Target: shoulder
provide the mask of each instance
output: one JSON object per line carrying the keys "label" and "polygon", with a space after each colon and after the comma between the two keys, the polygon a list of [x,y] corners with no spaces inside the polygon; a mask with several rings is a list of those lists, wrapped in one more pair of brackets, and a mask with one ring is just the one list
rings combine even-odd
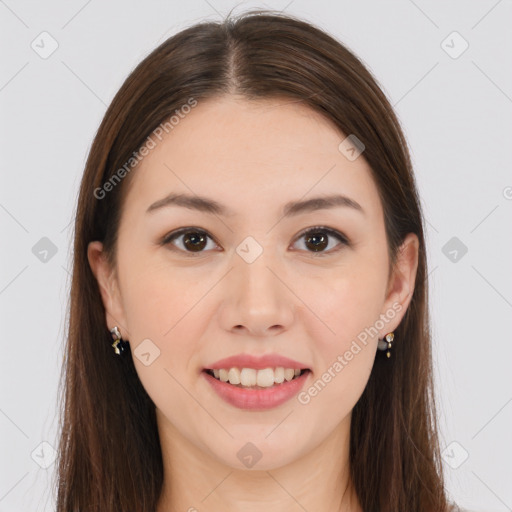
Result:
{"label": "shoulder", "polygon": [[471,510],[464,508],[459,507],[457,504],[453,503],[452,503],[449,509],[449,512],[477,512],[472,510]]}

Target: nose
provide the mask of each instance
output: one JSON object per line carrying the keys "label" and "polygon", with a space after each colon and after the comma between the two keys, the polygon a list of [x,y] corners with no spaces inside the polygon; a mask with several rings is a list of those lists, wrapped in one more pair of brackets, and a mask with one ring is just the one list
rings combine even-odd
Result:
{"label": "nose", "polygon": [[290,292],[284,271],[281,266],[276,263],[275,259],[265,256],[269,251],[264,251],[254,262],[248,263],[237,254],[233,256],[233,268],[226,277],[225,297],[220,313],[221,327],[228,331],[258,337],[266,337],[276,335],[289,329],[293,322],[296,306],[294,295]]}

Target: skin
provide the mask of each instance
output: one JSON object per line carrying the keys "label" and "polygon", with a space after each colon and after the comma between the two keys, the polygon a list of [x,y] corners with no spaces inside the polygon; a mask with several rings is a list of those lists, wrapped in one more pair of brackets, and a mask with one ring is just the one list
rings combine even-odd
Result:
{"label": "skin", "polygon": [[[345,136],[321,115],[294,101],[280,99],[249,101],[232,95],[201,102],[138,164],[120,222],[116,270],[108,267],[99,241],[90,242],[88,254],[90,264],[100,286],[108,328],[118,325],[123,339],[129,340],[135,367],[142,383],[155,404],[163,455],[165,479],[158,511],[291,511],[318,510],[362,511],[347,475],[351,412],[367,384],[376,353],[378,339],[397,328],[412,297],[418,257],[418,239],[412,233],[406,237],[394,269],[390,274],[382,206],[364,154],[351,162],[337,148]],[[303,389],[307,389],[350,348],[357,336],[393,307],[402,307],[358,353],[307,405],[294,399],[267,411],[244,411],[222,401],[201,374],[201,370],[219,359],[241,353],[260,354],[277,353],[304,363],[312,370]],[[209,197],[231,208],[233,215],[225,217],[172,205],[147,214],[146,208],[172,191]],[[344,206],[282,218],[282,206],[289,201],[329,195],[336,191],[358,202],[365,213]],[[165,245],[158,244],[167,234],[181,227],[199,227],[211,237],[201,253],[186,250],[184,235]],[[332,236],[321,257],[301,231],[318,225],[333,228],[348,237],[348,247]],[[250,264],[235,251],[248,235],[255,239],[264,252]],[[148,337],[161,354],[147,367],[132,352]],[[239,450],[251,441],[263,456],[250,470],[236,457]]]}

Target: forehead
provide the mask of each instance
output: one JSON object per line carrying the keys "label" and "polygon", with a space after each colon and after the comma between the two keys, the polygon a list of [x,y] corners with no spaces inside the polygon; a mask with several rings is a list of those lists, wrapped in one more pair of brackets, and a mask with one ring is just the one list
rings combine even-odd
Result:
{"label": "forehead", "polygon": [[346,137],[331,121],[298,101],[287,99],[246,100],[238,97],[226,96],[198,101],[197,105],[175,123],[172,129],[159,140],[153,136],[154,146],[134,170],[127,203],[145,210],[152,203],[172,192],[180,192],[215,198],[236,213],[248,213],[262,207],[280,206],[290,201],[304,197],[338,193],[348,196],[371,210],[379,207],[379,197],[371,175],[371,170],[363,156],[350,162],[339,149],[340,144]]}

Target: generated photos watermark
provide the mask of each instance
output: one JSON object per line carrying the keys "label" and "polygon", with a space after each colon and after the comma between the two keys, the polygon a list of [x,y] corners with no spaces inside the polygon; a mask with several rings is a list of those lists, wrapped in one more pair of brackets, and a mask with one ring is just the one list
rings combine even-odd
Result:
{"label": "generated photos watermark", "polygon": [[298,394],[297,399],[301,405],[305,405],[309,404],[313,398],[319,394],[349,363],[356,356],[361,352],[362,346],[366,346],[369,340],[378,335],[385,325],[395,318],[396,314],[402,310],[403,306],[396,301],[385,313],[380,315],[379,319],[375,321],[373,325],[362,330],[352,342],[350,348],[336,358],[323,374],[307,389]]}
{"label": "generated photos watermark", "polygon": [[171,115],[168,119],[157,126],[147,138],[138,151],[133,152],[132,156],[100,187],[97,187],[94,191],[94,196],[99,200],[105,198],[108,192],[112,191],[121,181],[128,174],[132,171],[135,166],[139,163],[162,141],[164,136],[169,133],[178,125],[181,120],[185,118],[198,103],[195,98],[189,98],[186,104],[175,110],[175,114]]}

